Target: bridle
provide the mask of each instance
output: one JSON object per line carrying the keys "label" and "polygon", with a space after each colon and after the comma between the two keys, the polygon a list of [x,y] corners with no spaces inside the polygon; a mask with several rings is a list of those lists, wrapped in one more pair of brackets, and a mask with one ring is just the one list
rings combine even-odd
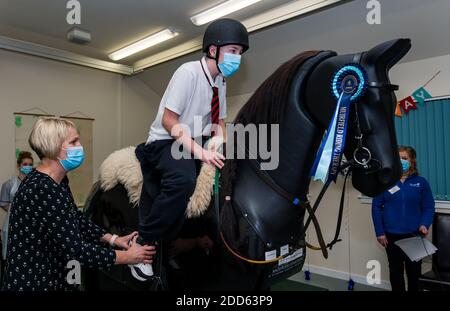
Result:
{"label": "bridle", "polygon": [[[356,132],[354,138],[357,142],[357,147],[353,153],[353,159],[354,163],[353,166],[357,166],[363,169],[367,175],[368,174],[375,173],[381,169],[381,164],[379,160],[372,158],[372,154],[369,148],[365,147],[363,143],[363,135],[361,129],[359,116],[358,111],[358,106],[359,102],[358,101],[354,103],[355,107],[355,128]],[[391,91],[395,91],[399,89],[399,86],[390,83],[386,83],[375,81],[370,81],[366,83],[366,88],[378,88],[380,89],[385,88]],[[354,55],[353,59],[353,63],[361,66],[361,62],[363,57],[366,52],[362,52]],[[370,166],[370,161],[374,161],[377,167],[373,170]]]}
{"label": "bridle", "polygon": [[[342,190],[340,204],[335,234],[333,240],[329,243],[325,245],[319,225],[315,225],[320,247],[314,246],[308,243],[307,242],[308,247],[317,250],[321,249],[325,258],[327,258],[327,248],[332,249],[333,245],[340,241],[339,237],[342,219],[345,191],[347,178],[353,169],[356,168],[360,169],[366,174],[374,174],[381,170],[381,162],[378,160],[372,157],[372,153],[369,148],[364,145],[364,136],[361,130],[358,108],[359,101],[354,102],[355,120],[355,133],[356,147],[353,153],[353,158],[339,166],[338,173],[348,168],[347,172],[345,173],[343,189]],[[326,191],[331,183],[330,179],[325,182],[325,183],[311,211],[304,227],[304,231],[305,233],[311,221],[315,224],[317,222],[315,213]],[[373,81],[366,82],[366,88],[385,88],[390,91],[394,91],[399,89],[398,85]],[[365,53],[365,52],[354,54],[353,62],[361,67],[361,61]],[[309,205],[309,202],[304,203]]]}
{"label": "bridle", "polygon": [[[343,187],[341,195],[338,217],[335,233],[333,240],[327,244],[325,244],[320,226],[315,213],[323,197],[332,181],[332,179],[327,179],[312,208],[308,200],[302,201],[296,196],[287,191],[274,181],[272,177],[264,170],[261,170],[259,161],[248,156],[250,166],[262,180],[276,192],[294,205],[302,207],[307,210],[309,215],[307,220],[304,225],[303,236],[304,236],[311,222],[313,222],[316,232],[318,240],[320,246],[315,246],[306,242],[306,246],[312,249],[321,250],[324,257],[328,258],[328,249],[332,250],[333,245],[342,240],[339,238],[342,221],[345,192],[347,179],[353,169],[356,168],[363,170],[365,174],[372,174],[381,170],[381,162],[373,157],[369,148],[364,145],[364,136],[361,130],[358,108],[359,101],[354,102],[355,120],[355,133],[356,147],[353,153],[353,158],[345,162],[341,162],[337,171],[338,174],[347,169],[345,174]],[[273,262],[290,255],[290,253],[271,261],[259,261],[246,258],[240,255],[227,244],[223,236],[221,235],[223,242],[234,256],[242,260],[255,264],[265,264]],[[368,81],[365,86],[367,88],[386,88],[391,91],[398,90],[399,86],[391,84],[373,81]],[[364,53],[354,54],[353,63],[360,66]],[[246,155],[249,155],[248,149],[237,142],[237,147],[243,149]]]}

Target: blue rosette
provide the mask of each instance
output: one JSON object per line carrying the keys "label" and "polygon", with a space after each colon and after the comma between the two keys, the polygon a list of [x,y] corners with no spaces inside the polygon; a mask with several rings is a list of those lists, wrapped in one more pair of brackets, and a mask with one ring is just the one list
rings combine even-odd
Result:
{"label": "blue rosette", "polygon": [[345,143],[348,116],[350,108],[350,104],[359,100],[364,94],[366,87],[366,75],[364,70],[358,64],[350,64],[342,67],[334,74],[331,85],[332,92],[337,101],[337,105],[325,136],[321,144],[312,168],[311,173],[315,180],[320,180],[325,183],[327,180],[336,181],[338,170],[344,149]]}
{"label": "blue rosette", "polygon": [[355,102],[362,97],[366,88],[366,74],[363,68],[356,64],[350,64],[344,66],[338,70],[335,74],[333,78],[332,85],[332,90],[333,94],[338,101],[342,93],[350,95],[350,101]]}

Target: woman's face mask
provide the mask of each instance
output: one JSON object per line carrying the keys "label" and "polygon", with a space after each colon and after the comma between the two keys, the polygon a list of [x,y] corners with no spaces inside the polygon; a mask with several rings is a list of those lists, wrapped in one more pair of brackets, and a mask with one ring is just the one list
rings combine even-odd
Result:
{"label": "woman's face mask", "polygon": [[22,166],[20,168],[20,172],[24,174],[25,175],[27,175],[33,170],[33,166],[27,165]]}
{"label": "woman's face mask", "polygon": [[66,159],[59,159],[59,161],[64,169],[66,170],[64,171],[69,171],[73,170],[77,168],[83,163],[84,159],[84,150],[82,146],[78,146],[74,147],[69,147],[62,150],[66,150],[67,155]]}
{"label": "woman's face mask", "polygon": [[408,172],[410,168],[410,164],[409,161],[402,159],[401,160],[402,168],[402,172],[404,173]]}
{"label": "woman's face mask", "polygon": [[222,62],[218,64],[219,69],[224,76],[226,77],[230,77],[236,72],[237,72],[240,66],[241,60],[241,55],[228,53],[224,53],[224,57]]}

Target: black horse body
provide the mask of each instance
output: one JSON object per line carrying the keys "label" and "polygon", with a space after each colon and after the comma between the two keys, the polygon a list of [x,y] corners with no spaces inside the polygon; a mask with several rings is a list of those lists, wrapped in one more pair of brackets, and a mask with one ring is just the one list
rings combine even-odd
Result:
{"label": "black horse body", "polygon": [[[278,186],[306,202],[310,179],[310,173],[317,150],[334,112],[337,100],[329,88],[334,75],[344,65],[356,63],[366,71],[366,80],[377,83],[368,87],[360,100],[350,108],[347,142],[344,151],[346,158],[351,160],[357,145],[355,125],[357,111],[364,147],[370,150],[372,158],[378,160],[380,167],[374,172],[369,173],[361,167],[353,167],[352,182],[356,189],[369,196],[377,195],[396,182],[401,173],[393,118],[396,100],[394,92],[389,87],[388,71],[410,49],[410,41],[406,38],[383,43],[364,53],[339,55],[332,51],[325,51],[313,53],[296,64],[295,73],[289,82],[283,104],[279,121],[279,165],[275,170],[266,171]],[[206,289],[247,290],[265,289],[279,279],[288,277],[301,270],[306,252],[304,234],[304,208],[292,204],[263,181],[248,160],[235,160],[234,175],[228,182],[232,181],[231,199],[221,206],[221,221],[218,235],[212,230],[217,249],[219,269],[214,270],[215,277],[206,283]],[[112,190],[123,199],[120,205],[116,199],[108,199],[109,194],[98,189],[94,191],[92,199],[86,207],[98,224],[112,223],[113,218],[120,219],[120,226],[129,230],[137,229],[137,211],[123,205],[127,193],[119,186]],[[273,251],[278,257],[283,246],[293,258],[288,263],[270,262],[268,255]],[[243,107],[236,120],[243,116],[247,123],[264,123],[262,119],[256,120]],[[214,213],[210,212],[205,219],[214,219]]]}

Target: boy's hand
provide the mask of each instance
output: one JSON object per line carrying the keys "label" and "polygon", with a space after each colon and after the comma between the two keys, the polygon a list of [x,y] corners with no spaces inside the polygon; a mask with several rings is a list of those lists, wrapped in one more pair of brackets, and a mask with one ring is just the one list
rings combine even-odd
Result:
{"label": "boy's hand", "polygon": [[210,151],[215,151],[219,152],[224,142],[223,137],[218,135],[211,138],[208,143],[207,149]]}
{"label": "boy's hand", "polygon": [[223,160],[225,160],[225,158],[221,153],[213,151],[203,150],[202,155],[201,161],[202,161],[205,163],[214,165],[220,169],[224,166]]}

